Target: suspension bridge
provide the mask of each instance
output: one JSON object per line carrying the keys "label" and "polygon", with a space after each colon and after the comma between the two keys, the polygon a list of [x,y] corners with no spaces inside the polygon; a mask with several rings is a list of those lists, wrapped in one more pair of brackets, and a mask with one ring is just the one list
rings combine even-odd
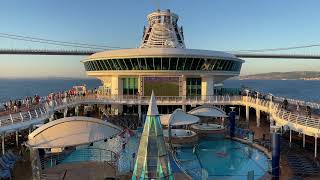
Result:
{"label": "suspension bridge", "polygon": [[[68,56],[88,56],[98,52],[99,51],[89,50],[60,50],[40,49],[0,49],[0,54],[5,55],[47,55]],[[275,53],[258,53],[255,52],[251,53],[231,53],[240,58],[254,58],[273,59],[320,59],[320,54],[303,54]]]}

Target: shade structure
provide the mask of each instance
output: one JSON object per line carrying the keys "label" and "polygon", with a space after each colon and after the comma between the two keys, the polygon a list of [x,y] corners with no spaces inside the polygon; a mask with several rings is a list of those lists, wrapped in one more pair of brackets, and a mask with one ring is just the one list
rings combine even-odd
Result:
{"label": "shade structure", "polygon": [[[189,114],[188,114],[181,109],[176,109],[172,114],[168,114],[160,116],[161,124],[167,126],[168,126],[169,122],[169,119],[171,122],[170,121],[170,125],[174,126],[187,125],[194,124],[198,122],[199,122],[200,118],[196,116]],[[171,118],[171,120],[170,119]]]}
{"label": "shade structure", "polygon": [[209,117],[216,117],[214,118],[221,117],[228,117],[224,111],[219,108],[215,107],[207,106],[202,106],[195,108],[188,112],[188,114],[191,114],[196,116]]}
{"label": "shade structure", "polygon": [[163,136],[163,132],[162,127],[160,123],[160,118],[157,107],[153,91],[150,100],[149,107],[144,126],[144,129],[141,136],[139,148],[134,168],[134,171],[132,176],[132,180],[151,179],[173,179],[168,153],[167,153]]}
{"label": "shade structure", "polygon": [[106,139],[116,135],[121,132],[121,128],[114,125],[110,123],[94,118],[80,116],[71,117],[63,118],[58,120],[52,121],[40,127],[31,133],[28,137],[29,140],[26,143],[27,146],[34,148],[61,148],[70,146],[74,146],[98,141]]}

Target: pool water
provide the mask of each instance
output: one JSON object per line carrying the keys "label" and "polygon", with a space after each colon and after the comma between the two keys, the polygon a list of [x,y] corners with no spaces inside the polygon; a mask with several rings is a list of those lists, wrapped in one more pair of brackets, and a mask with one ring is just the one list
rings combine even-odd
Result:
{"label": "pool water", "polygon": [[[185,147],[178,150],[177,157],[180,160],[182,168],[183,168],[195,179],[199,179],[200,174],[204,174],[210,179],[230,179],[234,180],[241,179],[246,179],[249,171],[254,171],[254,179],[258,179],[264,175],[269,169],[269,161],[266,155],[258,150],[247,145],[239,142],[227,139],[219,138],[217,139],[204,139],[200,140],[197,148],[191,148]],[[205,169],[205,173],[204,173],[202,169]]]}

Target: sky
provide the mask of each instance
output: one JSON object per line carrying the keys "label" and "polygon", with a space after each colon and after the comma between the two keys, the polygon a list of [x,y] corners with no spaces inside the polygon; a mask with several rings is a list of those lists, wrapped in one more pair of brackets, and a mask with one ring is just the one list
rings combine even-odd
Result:
{"label": "sky", "polygon": [[[248,49],[259,49],[285,47],[314,44],[320,44],[320,23],[319,0],[310,0],[306,1],[296,0],[207,0],[196,1],[176,0],[64,0],[30,0],[26,1],[20,0],[0,0],[0,33],[14,34],[63,41],[97,44],[127,48],[134,48],[139,46],[143,28],[147,24],[146,15],[157,9],[169,9],[179,15],[180,19],[178,24],[183,26],[186,48],[228,51]],[[0,78],[13,77],[87,77],[81,62],[86,56],[34,56],[0,55]],[[248,59],[243,59],[246,61],[241,70],[242,75],[270,72],[303,71],[320,71],[320,60]],[[62,49],[66,50],[75,48],[27,42],[3,38],[0,34],[0,48],[5,49]],[[320,54],[320,47],[278,52],[287,53]]]}

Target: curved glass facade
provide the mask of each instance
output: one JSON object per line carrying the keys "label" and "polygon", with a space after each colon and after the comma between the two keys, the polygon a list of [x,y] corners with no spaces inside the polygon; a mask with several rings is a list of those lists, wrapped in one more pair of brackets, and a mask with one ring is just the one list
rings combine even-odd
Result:
{"label": "curved glass facade", "polygon": [[153,58],[135,58],[117,59],[113,59],[93,60],[84,62],[84,64],[86,71],[104,71],[127,70],[164,70],[185,71],[234,71],[238,72],[241,68],[242,62],[234,60],[217,59],[197,58],[173,57],[170,58],[166,57],[157,57]]}

